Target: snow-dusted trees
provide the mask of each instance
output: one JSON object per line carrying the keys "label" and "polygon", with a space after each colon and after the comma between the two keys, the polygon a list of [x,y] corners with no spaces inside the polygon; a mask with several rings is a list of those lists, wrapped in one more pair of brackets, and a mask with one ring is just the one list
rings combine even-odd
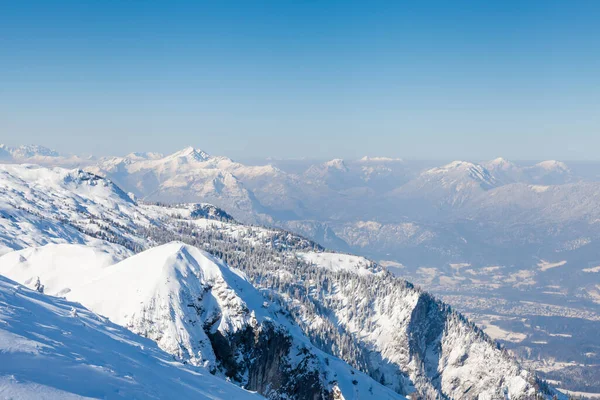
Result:
{"label": "snow-dusted trees", "polygon": [[[231,266],[242,270],[255,285],[262,290],[267,301],[279,303],[286,316],[296,322],[315,345],[324,351],[342,359],[355,368],[368,374],[376,380],[401,393],[410,393],[413,383],[427,399],[448,390],[462,390],[464,377],[454,382],[455,388],[442,388],[441,372],[437,368],[462,368],[461,362],[475,362],[465,359],[449,366],[436,366],[432,354],[437,358],[447,357],[453,346],[464,346],[467,353],[469,347],[475,344],[484,346],[498,365],[499,375],[505,373],[518,374],[518,366],[505,351],[498,350],[495,343],[478,328],[448,306],[403,280],[396,278],[382,269],[371,266],[372,274],[359,274],[345,270],[338,270],[316,266],[305,261],[296,254],[300,251],[323,251],[320,247],[312,242],[284,231],[240,227],[234,234],[216,226],[199,228],[191,223],[170,221],[170,229],[152,227],[140,233],[157,244],[177,240],[202,248],[222,259]],[[536,385],[535,378],[531,375],[529,385]],[[482,376],[495,372],[482,370]],[[379,335],[385,335],[385,340],[380,340]]]}

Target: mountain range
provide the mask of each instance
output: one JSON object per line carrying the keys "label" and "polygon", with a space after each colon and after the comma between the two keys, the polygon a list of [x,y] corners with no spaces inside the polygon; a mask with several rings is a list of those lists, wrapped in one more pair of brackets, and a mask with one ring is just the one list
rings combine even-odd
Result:
{"label": "mountain range", "polygon": [[[357,160],[334,159],[326,162],[270,159],[266,162],[251,161],[244,163],[189,147],[169,155],[139,152],[120,157],[80,158],[80,174],[90,173],[93,179],[108,178],[112,184],[123,189],[121,197],[148,204],[211,203],[241,223],[264,225],[293,232],[332,250],[356,253],[376,260],[390,272],[416,283],[449,301],[504,345],[516,352],[545,376],[579,391],[600,393],[600,344],[579,328],[579,318],[594,325],[600,318],[600,285],[595,278],[600,259],[600,209],[596,200],[600,191],[600,165],[589,163],[566,163],[554,160],[515,163],[501,158],[489,161],[453,161],[440,166],[435,162],[368,156]],[[88,228],[124,242],[134,251],[143,244],[127,230],[136,221],[127,221],[110,232],[101,224]],[[13,157],[5,162],[33,162],[46,153],[45,165],[73,165],[62,161],[66,157],[50,150],[31,146],[27,157]],[[45,244],[47,235],[13,237],[16,246]],[[593,378],[579,379],[579,366],[593,373]],[[64,232],[72,236],[68,241],[87,242],[77,232]],[[58,224],[45,232],[61,232],[65,226]],[[537,329],[541,318],[553,328]],[[563,325],[574,328],[557,331]],[[558,325],[551,319],[558,319],[564,324]],[[149,217],[138,214],[140,221]]]}
{"label": "mountain range", "polygon": [[[142,202],[109,179],[81,170],[10,164],[0,166],[0,269],[3,307],[1,333],[9,339],[1,356],[18,364],[5,363],[0,392],[25,396],[43,389],[49,398],[63,398],[67,394],[92,397],[164,397],[179,397],[178,393],[216,398],[254,396],[234,384],[269,398],[326,399],[438,398],[525,399],[560,395],[534,374],[523,367],[505,350],[453,308],[366,258],[328,251],[313,241],[281,229],[242,224],[223,211],[206,204],[171,204]],[[197,151],[151,160],[178,169],[192,158],[202,164]],[[83,380],[88,369],[105,372],[92,377],[90,386],[58,375],[61,368],[73,368]],[[53,372],[31,367],[36,359],[57,367]]]}

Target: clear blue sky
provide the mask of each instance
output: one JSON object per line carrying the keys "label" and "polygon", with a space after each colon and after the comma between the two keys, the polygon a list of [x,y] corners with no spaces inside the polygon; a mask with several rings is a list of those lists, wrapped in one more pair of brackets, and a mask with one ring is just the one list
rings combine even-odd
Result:
{"label": "clear blue sky", "polygon": [[120,154],[135,150],[169,152],[190,145],[235,158],[276,156],[321,158],[378,155],[433,159],[464,158],[479,159],[500,156],[515,159],[600,159],[600,1],[398,1],[133,1],[56,1],[0,0],[0,142],[45,144],[64,152]]}

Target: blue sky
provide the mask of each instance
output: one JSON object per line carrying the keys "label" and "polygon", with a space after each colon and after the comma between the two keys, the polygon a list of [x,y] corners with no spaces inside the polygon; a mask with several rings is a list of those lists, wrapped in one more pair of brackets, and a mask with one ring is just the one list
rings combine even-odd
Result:
{"label": "blue sky", "polygon": [[64,152],[118,154],[142,150],[168,152],[190,145],[236,158],[277,156],[319,158],[377,155],[432,159],[505,157],[515,159],[600,160],[600,1],[590,1],[308,1],[56,1],[0,0],[0,142],[45,144]]}

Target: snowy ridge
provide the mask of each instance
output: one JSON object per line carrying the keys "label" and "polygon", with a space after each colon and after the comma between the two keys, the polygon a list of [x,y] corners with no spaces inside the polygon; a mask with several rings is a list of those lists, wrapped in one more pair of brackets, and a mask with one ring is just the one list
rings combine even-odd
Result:
{"label": "snowy ridge", "polygon": [[38,293],[0,276],[0,399],[58,399],[109,398],[120,399],[147,398],[241,399],[260,399],[259,395],[251,393],[212,375],[205,370],[184,365],[173,361],[171,356],[158,348],[154,342],[136,335],[121,326],[112,323],[76,303]]}
{"label": "snowy ridge", "polygon": [[328,168],[336,169],[347,172],[349,170],[348,169],[343,159],[332,159],[332,160],[325,162],[323,165]]}
{"label": "snowy ridge", "polygon": [[548,171],[569,172],[570,172],[570,170],[565,163],[559,161],[553,160],[547,160],[539,163],[534,166]]}
{"label": "snowy ridge", "polygon": [[[60,290],[69,299],[79,301],[112,321],[157,342],[160,348],[175,356],[179,360],[203,367],[218,375],[230,377],[233,381],[275,399],[285,395],[303,399],[304,394],[327,396],[337,393],[345,398],[399,399],[399,395],[377,384],[370,378],[342,362],[317,350],[295,325],[280,316],[282,310],[271,304],[249,283],[241,272],[228,267],[221,261],[194,247],[175,242],[151,249],[108,267],[98,265],[96,269],[88,268],[76,274],[86,277],[81,285],[73,287],[73,277],[65,277],[72,290]],[[43,265],[36,268],[41,284],[54,276],[56,265],[45,273]],[[9,268],[0,268],[0,272],[13,275],[21,273],[13,266]],[[39,249],[50,259],[57,246]],[[68,265],[73,264],[64,251],[62,261]],[[73,257],[79,256],[79,248],[73,247]],[[18,259],[28,250],[23,250],[14,258]],[[3,267],[7,262],[6,255],[0,262]],[[248,347],[248,339],[253,344]]]}
{"label": "snowy ridge", "polygon": [[73,244],[49,244],[42,247],[33,247],[11,252],[0,258],[0,275],[6,276],[40,292],[54,296],[68,296],[72,289],[78,287],[95,278],[99,272],[121,260],[133,255],[131,251],[101,241],[97,241],[87,245]]}
{"label": "snowy ridge", "polygon": [[[108,317],[114,322],[156,341],[161,348],[180,359],[209,368],[215,368],[215,358],[204,326],[210,320],[212,332],[235,333],[244,326],[257,323],[252,318],[248,307],[230,287],[249,287],[248,283],[243,284],[241,279],[220,261],[196,248],[175,242],[148,250],[109,267],[98,271],[95,279],[74,289],[67,294],[68,298],[79,301],[100,314]],[[110,292],[122,294],[119,296],[106,296]],[[260,309],[260,302],[253,307]]]}
{"label": "snowy ridge", "polygon": [[462,161],[455,161],[442,167],[430,169],[422,174],[423,178],[432,179],[446,188],[453,187],[456,191],[460,191],[471,185],[477,185],[484,189],[493,188],[496,184],[495,178],[487,169],[480,165]]}
{"label": "snowy ridge", "polygon": [[132,152],[124,157],[124,158],[138,161],[141,160],[155,159],[159,159],[164,157],[164,154],[160,153],[152,152]]}
{"label": "snowy ridge", "polygon": [[11,147],[0,143],[0,149],[3,153],[7,153],[14,158],[19,160],[28,159],[39,156],[44,157],[58,157],[61,155],[54,150],[42,146],[36,145],[23,145],[16,147]]}
{"label": "snowy ridge", "polygon": [[359,161],[359,162],[364,163],[389,163],[398,162],[402,162],[404,161],[400,158],[380,157],[382,156],[375,157],[363,156]]}
{"label": "snowy ridge", "polygon": [[183,204],[159,204],[155,205],[149,204],[144,204],[143,207],[155,215],[177,219],[201,219],[230,222],[235,222],[232,216],[223,210],[211,204],[205,203],[185,203]]}
{"label": "snowy ridge", "polygon": [[176,160],[180,162],[183,160],[188,163],[190,159],[199,162],[207,161],[210,157],[207,153],[199,149],[189,146],[184,149],[164,158],[165,161],[169,161]]}
{"label": "snowy ridge", "polygon": [[362,257],[338,253],[318,252],[299,252],[298,255],[304,261],[322,268],[326,268],[332,271],[346,271],[362,275],[366,275],[383,273],[383,269],[373,262]]}
{"label": "snowy ridge", "polygon": [[524,173],[528,176],[530,182],[533,183],[545,185],[553,185],[571,183],[576,181],[570,169],[565,163],[554,160],[548,160],[535,164],[535,165],[524,169]]}
{"label": "snowy ridge", "polygon": [[313,179],[325,179],[330,178],[327,174],[334,174],[347,173],[349,170],[345,163],[343,159],[333,159],[319,165],[311,166],[305,173],[305,175]]}
{"label": "snowy ridge", "polygon": [[138,225],[147,225],[151,221],[139,213],[137,206],[125,193],[110,181],[79,169],[71,170],[56,168],[49,169],[32,165],[0,165],[0,255],[11,249],[54,243],[87,243],[97,238],[111,238],[113,242],[139,242],[133,231]]}
{"label": "snowy ridge", "polygon": [[[505,352],[497,348],[489,338],[446,305],[434,299],[429,295],[387,275],[379,276],[361,273],[358,269],[341,269],[335,274],[326,274],[328,285],[314,298],[326,312],[314,315],[307,307],[298,305],[295,313],[307,331],[320,340],[327,340],[335,326],[353,337],[357,345],[352,354],[332,347],[334,353],[348,361],[352,360],[362,362],[373,377],[400,392],[411,393],[413,387],[426,398],[435,398],[442,396],[459,399],[474,396],[481,398],[502,399],[506,393],[510,399],[522,399],[535,397],[540,387],[534,376],[522,368]],[[306,278],[302,275],[297,277],[299,282]],[[329,269],[325,262],[321,268]],[[291,279],[291,275],[280,275]]]}
{"label": "snowy ridge", "polygon": [[485,163],[483,165],[495,178],[499,183],[503,184],[507,184],[524,181],[526,177],[523,169],[519,167],[515,164],[501,157]]}
{"label": "snowy ridge", "polygon": [[430,169],[423,172],[418,176],[392,192],[391,198],[399,200],[416,199],[419,208],[437,210],[445,210],[460,207],[472,199],[496,187],[499,183],[495,176],[487,169],[481,165],[463,161],[454,161],[444,166]]}

